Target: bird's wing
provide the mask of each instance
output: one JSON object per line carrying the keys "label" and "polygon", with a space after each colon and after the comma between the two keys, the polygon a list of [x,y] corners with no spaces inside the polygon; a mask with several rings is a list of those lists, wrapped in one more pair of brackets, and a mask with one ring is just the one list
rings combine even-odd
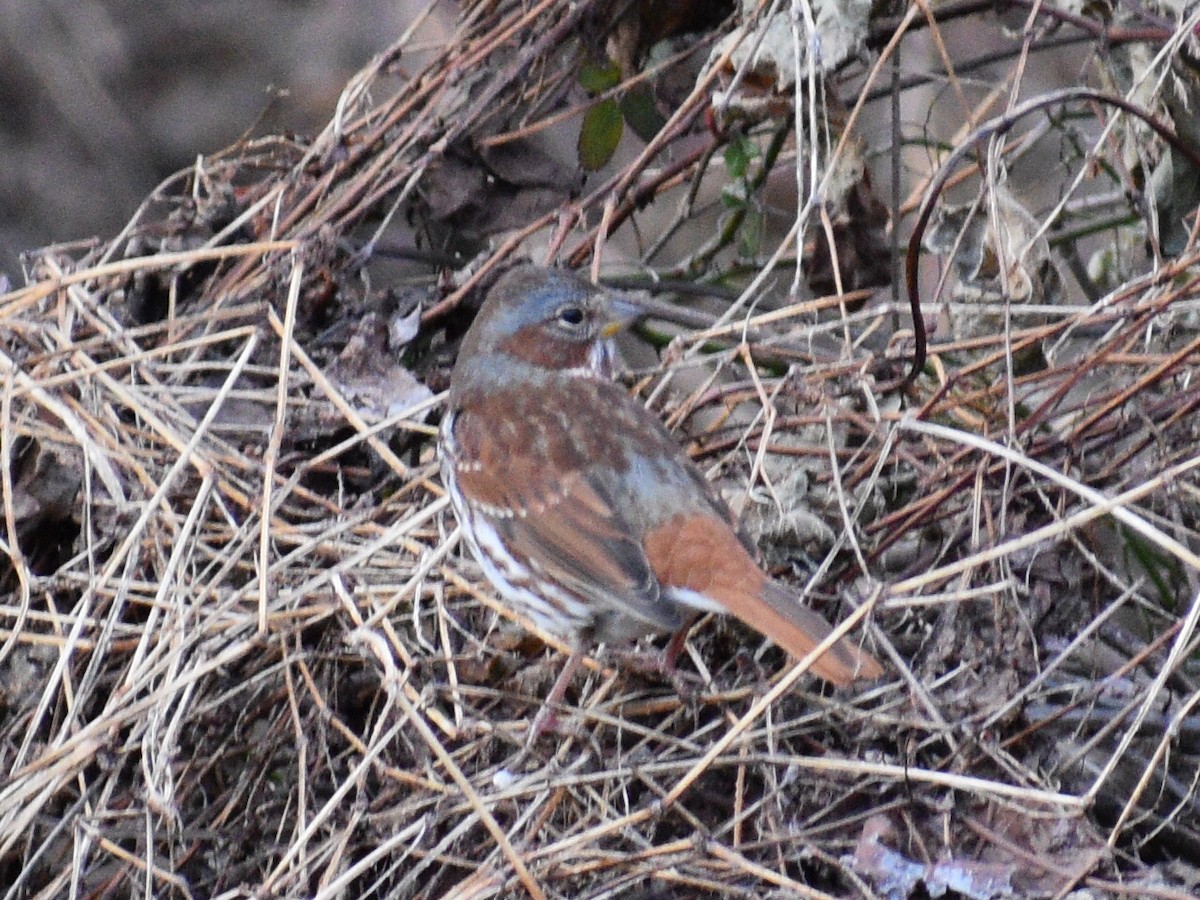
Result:
{"label": "bird's wing", "polygon": [[676,604],[665,598],[648,560],[635,522],[629,519],[610,469],[600,463],[587,426],[569,423],[551,403],[534,410],[526,397],[508,393],[488,399],[496,404],[483,417],[470,407],[458,412],[454,421],[452,458],[460,490],[475,514],[486,518],[509,553],[532,570],[593,605],[596,632],[602,637],[630,637],[677,628],[684,620]]}

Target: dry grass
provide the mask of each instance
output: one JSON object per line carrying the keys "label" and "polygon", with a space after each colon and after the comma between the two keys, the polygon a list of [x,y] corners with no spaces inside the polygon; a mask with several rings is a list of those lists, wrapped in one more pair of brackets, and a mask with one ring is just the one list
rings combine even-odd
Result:
{"label": "dry grass", "polygon": [[[790,291],[800,241],[806,268],[851,253],[880,222],[826,182],[830,202],[786,207],[786,185],[818,195],[794,149],[790,104],[747,129],[772,168],[745,184],[764,205],[739,212],[718,202],[724,148],[739,135],[704,125],[714,87],[737,70],[733,61],[695,72],[656,139],[627,151],[576,191],[482,180],[455,205],[445,198],[484,151],[576,125],[587,100],[574,84],[577,54],[604,44],[598,3],[476,4],[442,55],[421,74],[401,70],[407,36],[348,85],[336,119],[312,141],[268,137],[234,147],[164,185],[114,241],[42,251],[26,285],[0,298],[0,462],[4,507],[0,609],[0,880],[6,896],[325,897],[897,896],[947,887],[974,895],[1192,897],[1200,838],[1196,801],[1200,523],[1198,242],[1153,259],[1139,249],[1119,263],[1121,278],[1088,300],[1082,282],[1054,297],[1024,255],[998,278],[1035,285],[1023,307],[926,286],[930,363],[902,397],[883,383],[913,352],[905,304],[855,279],[869,260],[824,273],[845,295],[800,299]],[[562,733],[523,745],[559,658],[512,623],[462,555],[434,470],[434,397],[404,375],[440,390],[479,286],[514,254],[662,275],[708,286],[692,312],[669,310],[642,336],[668,345],[633,381],[738,501],[776,570],[885,659],[890,675],[879,683],[830,693],[739,625],[706,620],[693,631],[684,665],[690,693],[601,655],[574,686]],[[1128,177],[1133,125],[1094,106],[1060,129],[1078,153],[1061,156],[1054,203],[1032,221],[1054,227],[1055,254],[1075,262],[1087,228],[1119,211],[1120,228],[1136,228],[1141,213],[1117,191],[1106,207],[1069,184],[1084,170]],[[915,12],[874,28],[878,62],[830,77],[848,109],[882,83],[901,35],[943,33]],[[951,76],[977,123],[1002,99]],[[399,353],[386,340],[419,298],[421,331]],[[864,153],[843,127],[855,106],[829,134],[833,160]],[[939,163],[930,155],[908,177],[910,213]],[[1036,129],[1010,138],[1012,171],[1040,139]],[[979,207],[1003,220],[993,166]],[[1189,28],[1165,28],[1154,48],[1176,46]],[[430,247],[453,258],[440,282]],[[767,210],[756,246],[746,222]],[[695,58],[676,53],[659,74]],[[514,206],[522,223],[495,223]]]}

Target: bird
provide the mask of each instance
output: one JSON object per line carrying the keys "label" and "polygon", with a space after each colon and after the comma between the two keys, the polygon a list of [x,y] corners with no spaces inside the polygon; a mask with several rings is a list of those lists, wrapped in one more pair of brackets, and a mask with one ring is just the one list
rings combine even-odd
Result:
{"label": "bird", "polygon": [[[440,468],[465,544],[506,605],[576,649],[545,702],[560,702],[581,649],[589,643],[620,644],[670,632],[682,637],[698,615],[710,612],[733,615],[796,657],[804,657],[832,632],[830,624],[759,567],[755,551],[727,505],[659,419],[615,380],[615,335],[638,318],[639,308],[629,297],[597,286],[570,271],[525,264],[509,269],[490,290],[460,345],[439,433]],[[837,686],[883,675],[881,663],[845,636],[812,662],[810,671]]]}

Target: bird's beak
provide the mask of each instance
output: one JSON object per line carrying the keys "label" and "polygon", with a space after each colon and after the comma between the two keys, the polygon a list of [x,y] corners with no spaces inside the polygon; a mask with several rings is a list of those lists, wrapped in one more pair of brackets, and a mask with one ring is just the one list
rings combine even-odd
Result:
{"label": "bird's beak", "polygon": [[645,311],[634,301],[626,296],[609,296],[606,321],[600,330],[600,335],[605,339],[611,338],[645,315]]}

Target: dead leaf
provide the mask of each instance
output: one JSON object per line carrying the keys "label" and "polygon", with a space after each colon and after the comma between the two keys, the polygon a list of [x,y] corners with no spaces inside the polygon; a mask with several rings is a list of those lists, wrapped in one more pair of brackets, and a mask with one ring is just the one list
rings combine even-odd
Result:
{"label": "dead leaf", "polygon": [[792,7],[786,6],[767,16],[755,18],[759,3],[744,0],[741,12],[742,24],[715,46],[709,58],[710,67],[733,48],[728,64],[721,74],[726,85],[732,85],[735,73],[742,73],[738,86],[713,93],[713,109],[722,117],[745,118],[755,121],[790,109],[798,71],[803,78],[811,71],[819,76],[834,71],[847,60],[864,52],[871,6],[869,0],[816,0],[812,3],[813,33],[808,35],[802,23],[798,29],[793,28]]}
{"label": "dead leaf", "polygon": [[388,347],[389,324],[375,312],[364,315],[357,323],[349,341],[328,370],[328,377],[342,392],[366,422],[375,423],[430,399],[433,395],[429,388],[418,380],[399,361],[397,354]]}

